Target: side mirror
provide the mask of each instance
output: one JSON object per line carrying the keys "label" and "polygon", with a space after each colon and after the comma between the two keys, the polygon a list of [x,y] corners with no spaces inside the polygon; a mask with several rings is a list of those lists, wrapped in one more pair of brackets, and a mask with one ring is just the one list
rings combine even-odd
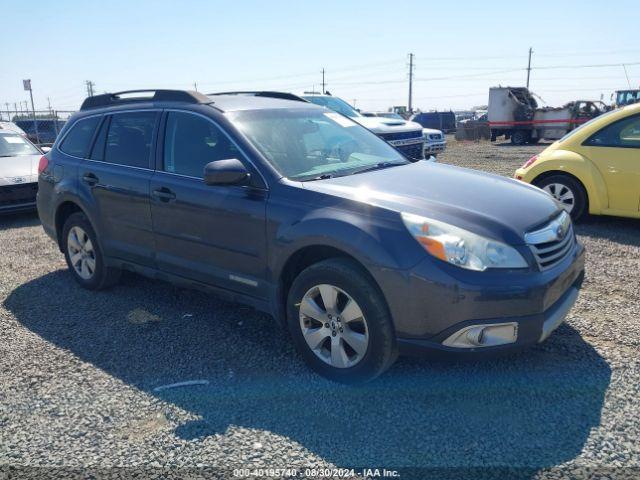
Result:
{"label": "side mirror", "polygon": [[41,151],[46,154],[47,153],[51,151],[51,147],[41,147]]}
{"label": "side mirror", "polygon": [[216,185],[237,185],[246,181],[250,176],[250,174],[242,163],[237,159],[231,159],[218,160],[208,163],[204,168],[204,175],[203,177],[205,184],[213,186]]}

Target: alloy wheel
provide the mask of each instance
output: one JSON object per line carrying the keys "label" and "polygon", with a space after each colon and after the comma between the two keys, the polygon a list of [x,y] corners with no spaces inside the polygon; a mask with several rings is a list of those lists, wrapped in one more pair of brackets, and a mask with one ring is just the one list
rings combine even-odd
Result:
{"label": "alloy wheel", "polygon": [[358,303],[346,292],[335,286],[327,284],[323,284],[312,287],[306,293],[301,300],[299,314],[300,326],[306,343],[316,356],[326,363],[337,368],[345,368],[352,367],[361,361],[365,356],[369,342],[369,332],[366,319]]}
{"label": "alloy wheel", "polygon": [[84,280],[90,280],[94,275],[96,268],[96,254],[91,240],[86,232],[80,226],[74,226],[69,231],[67,239],[67,245],[70,262],[77,274]]}
{"label": "alloy wheel", "polygon": [[573,191],[564,184],[556,183],[551,183],[543,187],[542,189],[548,193],[562,204],[562,206],[567,213],[571,213],[574,207],[575,203],[575,197]]}

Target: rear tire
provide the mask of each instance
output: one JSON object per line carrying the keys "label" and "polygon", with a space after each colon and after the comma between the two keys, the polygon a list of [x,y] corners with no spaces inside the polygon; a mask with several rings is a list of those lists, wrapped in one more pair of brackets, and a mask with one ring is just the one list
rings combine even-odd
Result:
{"label": "rear tire", "polygon": [[348,384],[361,383],[374,379],[390,367],[397,357],[397,347],[391,318],[385,301],[379,290],[356,263],[347,259],[329,259],[308,267],[297,276],[289,290],[287,302],[287,322],[296,348],[311,369],[330,380]]}
{"label": "rear tire", "polygon": [[511,137],[511,141],[513,145],[518,145],[518,146],[526,144],[529,140],[531,135],[527,132],[522,130],[517,130],[512,133]]}
{"label": "rear tire", "polygon": [[564,209],[570,214],[573,221],[577,221],[581,219],[587,210],[588,202],[588,198],[585,190],[581,183],[572,177],[562,174],[555,174],[533,182],[533,184],[544,190],[561,203]]}
{"label": "rear tire", "polygon": [[90,290],[97,290],[107,288],[117,283],[121,273],[120,269],[107,266],[102,250],[94,230],[84,213],[77,212],[69,216],[63,227],[61,241],[67,264],[75,280],[83,287]]}

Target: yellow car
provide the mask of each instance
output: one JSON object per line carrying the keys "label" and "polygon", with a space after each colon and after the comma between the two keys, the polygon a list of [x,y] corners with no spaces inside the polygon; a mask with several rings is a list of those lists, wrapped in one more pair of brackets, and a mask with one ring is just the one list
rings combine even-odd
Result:
{"label": "yellow car", "polygon": [[597,215],[611,215],[640,218],[640,104],[634,104],[607,113],[595,118],[572,131],[537,155],[533,157],[514,173],[516,179],[538,186],[558,200],[575,221],[586,212]]}

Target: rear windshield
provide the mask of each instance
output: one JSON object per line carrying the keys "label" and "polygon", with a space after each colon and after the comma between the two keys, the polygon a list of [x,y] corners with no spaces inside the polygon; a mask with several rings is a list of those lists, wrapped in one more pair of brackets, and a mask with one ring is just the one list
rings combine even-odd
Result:
{"label": "rear windshield", "polygon": [[18,134],[8,133],[0,134],[0,157],[8,157],[28,155],[35,155],[40,154],[40,151],[24,137]]}

